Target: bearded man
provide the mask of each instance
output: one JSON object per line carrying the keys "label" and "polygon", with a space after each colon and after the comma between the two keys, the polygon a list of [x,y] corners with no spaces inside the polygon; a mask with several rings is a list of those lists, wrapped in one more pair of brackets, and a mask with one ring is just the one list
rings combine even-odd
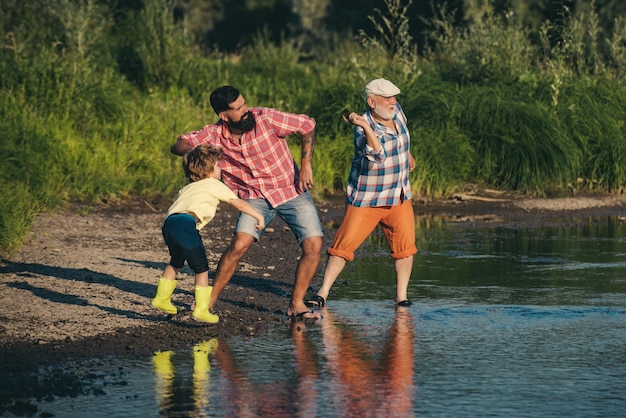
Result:
{"label": "bearded man", "polygon": [[[283,112],[272,108],[258,107],[249,108],[239,90],[231,86],[222,86],[212,92],[210,98],[211,106],[220,119],[216,123],[179,136],[171,148],[171,153],[183,156],[199,144],[208,143],[223,149],[224,153],[220,165],[223,182],[232,189],[239,198],[245,200],[264,216],[266,226],[277,215],[285,221],[295,236],[302,250],[302,255],[296,268],[293,290],[286,314],[294,320],[319,319],[322,315],[309,309],[303,299],[320,262],[323,232],[316,207],[308,190],[314,187],[312,161],[315,144],[315,120],[307,115]],[[231,279],[240,261],[254,242],[260,239],[265,229],[258,232],[255,228],[257,221],[249,215],[241,213],[238,219],[232,241],[220,259],[214,280],[209,310],[213,311],[218,297]],[[286,137],[295,133],[300,135],[302,152],[299,169],[289,149]]]}

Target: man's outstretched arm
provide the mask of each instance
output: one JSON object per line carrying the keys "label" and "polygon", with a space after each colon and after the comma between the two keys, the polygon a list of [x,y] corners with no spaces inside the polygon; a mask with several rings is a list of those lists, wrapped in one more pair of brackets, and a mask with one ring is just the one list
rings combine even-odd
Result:
{"label": "man's outstretched arm", "polygon": [[183,156],[193,149],[193,148],[184,138],[180,137],[179,136],[177,140],[171,147],[171,152],[176,155]]}

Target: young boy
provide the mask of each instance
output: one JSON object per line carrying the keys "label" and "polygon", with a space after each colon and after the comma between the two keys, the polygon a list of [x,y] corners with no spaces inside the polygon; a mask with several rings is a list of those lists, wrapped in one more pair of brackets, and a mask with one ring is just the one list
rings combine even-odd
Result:
{"label": "young boy", "polygon": [[199,231],[213,219],[219,202],[227,202],[241,212],[253,217],[257,220],[256,230],[261,230],[266,226],[263,216],[247,202],[236,197],[235,193],[220,181],[221,171],[217,162],[222,158],[223,150],[207,144],[203,144],[196,147],[183,157],[183,168],[189,183],[179,191],[178,197],[170,207],[162,229],[164,239],[169,249],[171,259],[158,282],[156,296],[151,302],[151,306],[171,314],[177,314],[177,308],[170,302],[177,283],[176,277],[186,261],[195,274],[195,306],[191,315],[194,320],[207,323],[218,323],[219,317],[209,311],[209,302],[213,288],[208,283],[208,262],[205,249]]}

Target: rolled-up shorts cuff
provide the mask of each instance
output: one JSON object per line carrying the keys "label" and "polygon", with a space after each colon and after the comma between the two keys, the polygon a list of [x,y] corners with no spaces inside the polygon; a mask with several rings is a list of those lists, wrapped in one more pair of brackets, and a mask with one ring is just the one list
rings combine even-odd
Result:
{"label": "rolled-up shorts cuff", "polygon": [[406,258],[416,254],[418,251],[417,247],[416,247],[412,249],[409,249],[400,253],[391,253],[390,255],[394,260],[398,260]]}
{"label": "rolled-up shorts cuff", "polygon": [[327,248],[327,254],[332,256],[336,256],[344,259],[348,261],[353,261],[354,259],[354,253],[349,252],[331,248]]}

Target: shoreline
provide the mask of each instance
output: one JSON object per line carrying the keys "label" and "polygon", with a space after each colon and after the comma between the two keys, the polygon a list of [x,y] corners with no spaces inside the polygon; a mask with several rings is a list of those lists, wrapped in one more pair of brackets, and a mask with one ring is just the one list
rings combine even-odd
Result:
{"label": "shoreline", "polygon": [[[272,326],[288,326],[287,303],[300,250],[293,236],[279,218],[272,221],[261,241],[253,245],[215,307],[221,321],[214,325],[202,325],[189,320],[189,307],[193,299],[193,273],[185,267],[172,301],[183,311],[173,318],[157,312],[148,305],[156,289],[156,281],[168,259],[167,249],[160,234],[160,228],[168,202],[139,200],[131,205],[90,209],[87,214],[76,208],[61,213],[39,215],[26,242],[19,251],[3,260],[0,269],[0,282],[2,298],[0,305],[0,353],[3,359],[3,373],[33,370],[42,365],[77,359],[112,356],[146,356],[160,350],[174,349],[215,337],[241,336],[248,337],[259,335]],[[449,199],[414,203],[416,218],[439,218],[462,227],[526,227],[576,221],[585,218],[614,216],[621,218],[626,216],[626,197],[604,195],[546,199],[513,198],[484,194],[482,196],[456,195]],[[214,272],[221,253],[229,243],[237,212],[227,205],[220,205],[215,219],[201,231],[209,260],[210,274]],[[323,248],[328,248],[343,214],[343,199],[317,204],[325,233]],[[311,284],[311,293],[320,283],[325,261],[323,254],[322,261]]]}

